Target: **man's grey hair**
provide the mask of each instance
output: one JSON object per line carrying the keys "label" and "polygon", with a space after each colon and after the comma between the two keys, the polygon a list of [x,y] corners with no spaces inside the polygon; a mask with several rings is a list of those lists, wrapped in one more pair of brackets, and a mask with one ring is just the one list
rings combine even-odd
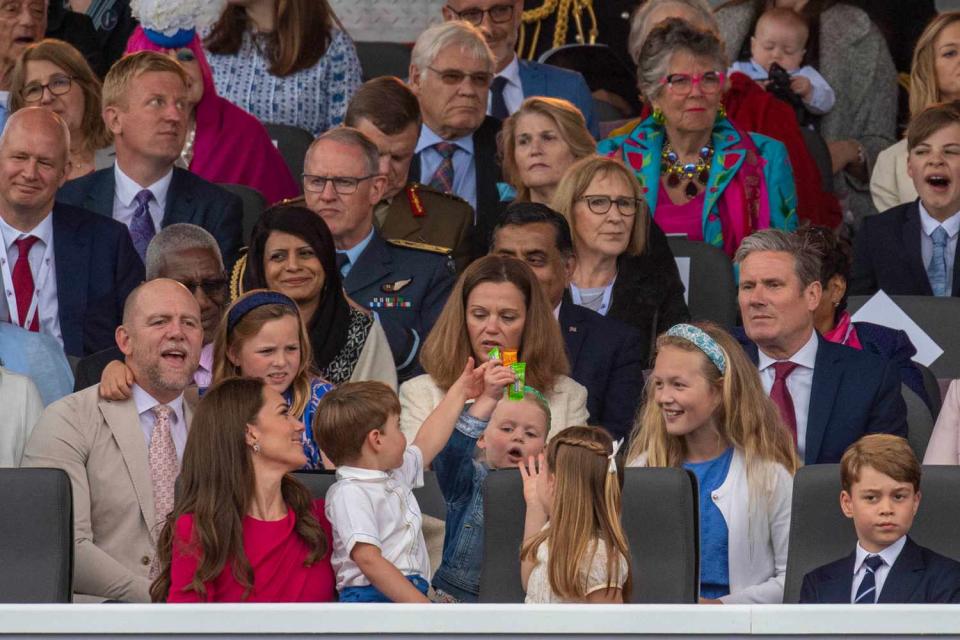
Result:
{"label": "man's grey hair", "polygon": [[651,101],[659,95],[664,86],[660,81],[667,75],[672,57],[679,52],[685,52],[700,60],[709,60],[718,72],[726,72],[728,61],[723,43],[714,32],[702,29],[678,18],[670,18],[654,26],[644,41],[640,52],[637,73],[637,86],[647,100]]}
{"label": "man's grey hair", "polygon": [[431,26],[421,33],[417,39],[411,54],[411,65],[416,67],[422,80],[431,65],[442,50],[453,46],[466,52],[466,54],[486,63],[487,71],[492,72],[495,64],[495,58],[481,31],[470,23],[459,20],[454,20]]}
{"label": "man's grey hair", "polygon": [[349,146],[356,147],[362,151],[367,168],[368,175],[378,175],[380,171],[379,163],[380,159],[379,149],[373,141],[358,129],[351,127],[341,126],[329,130],[317,137],[311,145],[307,152],[306,157],[310,156],[321,142],[330,141]]}
{"label": "man's grey hair", "polygon": [[693,25],[699,29],[706,30],[719,34],[719,27],[714,14],[707,0],[649,0],[635,11],[631,19],[630,30],[628,38],[628,51],[635,64],[639,65],[639,61],[642,47],[649,33],[657,25],[650,23],[649,18],[655,9],[668,5],[678,5],[690,10],[697,16],[697,21]]}
{"label": "man's grey hair", "polygon": [[27,107],[19,110],[10,115],[5,126],[0,134],[0,148],[4,147],[6,140],[7,132],[11,129],[11,125],[24,118],[31,117],[38,113],[47,114],[55,120],[60,131],[64,144],[64,150],[63,159],[65,165],[69,158],[71,138],[69,127],[62,117],[46,108],[37,106],[38,107]]}
{"label": "man's grey hair", "polygon": [[216,240],[208,231],[196,225],[185,223],[176,223],[163,228],[149,243],[145,256],[146,277],[148,281],[167,276],[164,273],[165,257],[170,254],[182,251],[201,249],[211,251],[215,256],[221,270],[224,270],[222,255]]}
{"label": "man's grey hair", "polygon": [[804,289],[814,282],[820,282],[821,259],[820,254],[814,243],[799,235],[772,228],[755,232],[744,239],[735,253],[734,262],[739,265],[750,255],[757,252],[780,252],[790,254],[794,259],[795,271]]}

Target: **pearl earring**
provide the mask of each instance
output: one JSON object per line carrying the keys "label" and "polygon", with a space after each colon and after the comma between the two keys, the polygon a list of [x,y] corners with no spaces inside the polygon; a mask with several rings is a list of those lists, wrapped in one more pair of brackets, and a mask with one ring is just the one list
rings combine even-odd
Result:
{"label": "pearl earring", "polygon": [[259,454],[261,450],[261,448],[258,442],[253,443],[253,449],[254,453]]}

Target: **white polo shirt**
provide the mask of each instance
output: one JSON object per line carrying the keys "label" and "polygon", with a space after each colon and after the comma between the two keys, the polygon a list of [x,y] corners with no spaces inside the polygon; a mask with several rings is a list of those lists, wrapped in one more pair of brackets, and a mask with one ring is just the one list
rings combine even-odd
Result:
{"label": "white polo shirt", "polygon": [[384,559],[390,562],[405,576],[417,575],[428,581],[431,577],[431,569],[425,541],[422,532],[422,514],[411,489],[424,485],[422,452],[413,444],[405,450],[402,467],[387,472],[347,466],[340,466],[336,471],[337,481],[326,493],[325,514],[332,527],[333,535],[332,565],[336,575],[336,587],[338,591],[348,587],[370,586],[370,581],[349,556],[353,548],[358,542],[378,546]]}

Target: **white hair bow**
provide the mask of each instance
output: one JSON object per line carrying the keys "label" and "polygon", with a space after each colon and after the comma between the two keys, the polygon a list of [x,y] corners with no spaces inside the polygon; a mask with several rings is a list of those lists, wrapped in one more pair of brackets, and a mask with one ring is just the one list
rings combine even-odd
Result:
{"label": "white hair bow", "polygon": [[609,464],[608,465],[608,473],[613,474],[617,474],[616,456],[624,442],[624,438],[620,438],[622,439],[613,442],[612,449],[612,453],[608,455]]}

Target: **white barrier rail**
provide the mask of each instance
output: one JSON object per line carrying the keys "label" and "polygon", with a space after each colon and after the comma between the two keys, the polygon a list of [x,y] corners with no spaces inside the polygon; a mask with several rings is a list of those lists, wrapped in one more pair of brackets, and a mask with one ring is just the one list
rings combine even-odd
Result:
{"label": "white barrier rail", "polygon": [[769,605],[765,606],[625,605],[390,605],[358,604],[242,604],[174,605],[75,604],[71,605],[0,605],[0,635],[5,639],[33,636],[99,638],[134,635],[161,638],[186,637],[239,638],[269,635],[360,638],[484,637],[563,638],[598,637],[758,637],[849,637],[855,635],[859,638],[960,637],[960,605]]}

